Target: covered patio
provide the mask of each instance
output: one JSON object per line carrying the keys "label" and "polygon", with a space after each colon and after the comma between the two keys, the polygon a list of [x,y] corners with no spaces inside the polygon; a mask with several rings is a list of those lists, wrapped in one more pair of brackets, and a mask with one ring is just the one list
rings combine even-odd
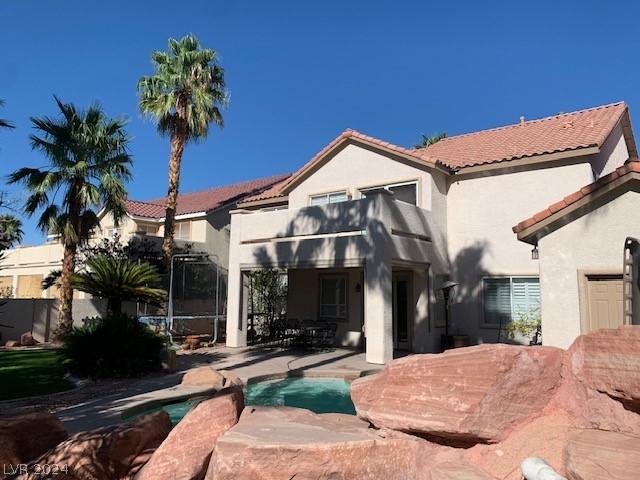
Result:
{"label": "covered patio", "polygon": [[443,269],[442,255],[434,249],[430,224],[432,220],[428,211],[396,200],[387,190],[381,190],[369,194],[366,198],[335,204],[266,212],[234,211],[232,216],[227,317],[227,347],[242,347],[247,345],[250,272],[264,268],[286,269],[289,289],[286,312],[288,318],[303,322],[323,321],[337,323],[336,345],[364,349],[366,362],[383,364],[392,359],[395,350],[422,352],[437,350],[439,336],[431,319],[437,300],[433,287],[435,275]]}

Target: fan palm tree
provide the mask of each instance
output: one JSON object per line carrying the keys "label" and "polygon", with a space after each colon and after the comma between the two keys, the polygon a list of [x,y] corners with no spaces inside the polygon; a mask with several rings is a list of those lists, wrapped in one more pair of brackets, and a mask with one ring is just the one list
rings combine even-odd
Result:
{"label": "fan palm tree", "polygon": [[130,179],[131,158],[128,152],[128,139],[123,120],[108,118],[97,104],[84,111],[79,110],[72,104],[65,104],[56,97],[55,101],[59,110],[59,117],[30,118],[37,133],[30,136],[32,149],[41,152],[49,162],[47,166],[39,168],[21,168],[8,176],[9,183],[23,183],[30,194],[24,205],[24,211],[29,217],[41,210],[38,226],[44,233],[59,235],[64,247],[60,293],[61,299],[59,320],[55,335],[60,340],[71,330],[73,291],[70,280],[75,268],[75,259],[78,246],[88,241],[94,229],[99,228],[99,222],[96,210],[102,208],[113,217],[116,224],[124,214],[125,182]]}
{"label": "fan palm tree", "polygon": [[[14,125],[7,120],[3,119],[0,119],[0,128],[15,128]],[[0,107],[4,106],[4,100],[0,99]]]}
{"label": "fan palm tree", "polygon": [[422,138],[421,143],[414,145],[414,148],[419,149],[417,148],[422,148],[430,146],[447,137],[447,132],[441,132],[433,135],[428,135],[422,134]]}
{"label": "fan palm tree", "polygon": [[19,219],[12,215],[2,214],[4,215],[0,215],[0,251],[7,249],[20,242],[23,236],[22,223]]}
{"label": "fan palm tree", "polygon": [[130,260],[123,260],[103,255],[99,255],[87,261],[87,270],[72,275],[71,282],[73,288],[93,296],[107,299],[107,316],[119,315],[122,311],[122,304],[124,300],[150,302],[160,301],[166,297],[167,291],[157,287],[160,282],[160,277],[156,268],[147,262],[137,262]]}
{"label": "fan palm tree", "polygon": [[169,136],[171,149],[170,153],[168,185],[164,226],[164,237],[162,249],[165,264],[168,268],[173,252],[173,240],[182,156],[186,144],[190,141],[196,141],[206,137],[211,123],[223,127],[221,108],[227,104],[227,95],[223,69],[217,64],[217,53],[213,49],[202,48],[197,38],[190,34],[179,40],[170,38],[167,52],[157,51],[152,54],[152,60],[155,70],[154,74],[140,79],[137,86],[139,95],[139,108],[143,114],[154,118],[160,133]]}

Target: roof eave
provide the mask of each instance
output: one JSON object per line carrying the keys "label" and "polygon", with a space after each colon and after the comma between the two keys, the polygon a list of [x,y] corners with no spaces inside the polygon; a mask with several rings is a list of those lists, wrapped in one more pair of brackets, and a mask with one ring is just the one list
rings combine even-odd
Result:
{"label": "roof eave", "polygon": [[591,145],[574,149],[533,155],[520,157],[507,160],[500,160],[476,165],[464,166],[460,167],[455,170],[455,175],[461,175],[500,169],[511,168],[515,166],[519,167],[550,162],[584,156],[594,155],[600,153],[600,148],[596,145]]}
{"label": "roof eave", "polygon": [[640,172],[630,172],[594,190],[577,201],[563,208],[530,226],[521,230],[516,233],[518,240],[533,245],[537,245],[539,239],[556,229],[565,220],[569,217],[578,216],[588,208],[588,206],[605,195],[621,187],[629,182],[640,182]]}

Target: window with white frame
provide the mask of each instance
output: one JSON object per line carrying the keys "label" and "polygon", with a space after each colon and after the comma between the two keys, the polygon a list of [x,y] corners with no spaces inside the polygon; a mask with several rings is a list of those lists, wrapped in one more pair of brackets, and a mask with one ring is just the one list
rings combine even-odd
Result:
{"label": "window with white frame", "polygon": [[157,225],[141,223],[138,223],[136,227],[136,231],[142,233],[144,233],[148,235],[156,235],[158,229]]}
{"label": "window with white frame", "polygon": [[181,240],[190,240],[191,236],[191,221],[184,221],[182,222],[176,222],[174,229],[174,239]]}
{"label": "window with white frame", "polygon": [[360,191],[363,196],[366,196],[369,191],[381,188],[385,189],[393,193],[395,198],[400,201],[414,205],[418,205],[417,188],[417,181],[412,181],[410,182],[406,182],[383,185],[377,187],[362,189]]}
{"label": "window with white frame", "polygon": [[324,320],[343,321],[347,320],[347,275],[320,275],[320,301],[319,310],[320,318]]}
{"label": "window with white frame", "polygon": [[483,279],[483,295],[484,315],[483,324],[489,326],[504,325],[523,316],[539,315],[540,303],[540,286],[538,277],[510,276],[512,277],[491,277]]}
{"label": "window with white frame", "polygon": [[348,200],[348,195],[346,190],[329,193],[314,195],[310,197],[310,205],[323,205],[327,204],[344,202]]}

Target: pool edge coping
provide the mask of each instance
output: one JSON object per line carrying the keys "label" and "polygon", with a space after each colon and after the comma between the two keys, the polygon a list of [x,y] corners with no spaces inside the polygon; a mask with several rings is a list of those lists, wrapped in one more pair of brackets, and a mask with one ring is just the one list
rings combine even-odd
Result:
{"label": "pool edge coping", "polygon": [[[378,373],[381,369],[354,370],[349,372],[332,370],[306,370],[302,368],[253,376],[244,378],[238,377],[241,380],[243,387],[260,382],[288,378],[326,378],[341,379],[349,383],[358,378]],[[218,392],[224,389],[218,389],[214,387],[210,387],[197,392],[177,392],[173,395],[169,395],[142,402],[134,403],[132,406],[123,408],[120,413],[120,418],[125,421],[131,420],[145,411],[154,409],[169,404],[192,398],[203,397],[212,397]],[[159,392],[166,390],[176,389],[182,384],[154,391]],[[233,373],[231,370],[219,370],[228,372]]]}

